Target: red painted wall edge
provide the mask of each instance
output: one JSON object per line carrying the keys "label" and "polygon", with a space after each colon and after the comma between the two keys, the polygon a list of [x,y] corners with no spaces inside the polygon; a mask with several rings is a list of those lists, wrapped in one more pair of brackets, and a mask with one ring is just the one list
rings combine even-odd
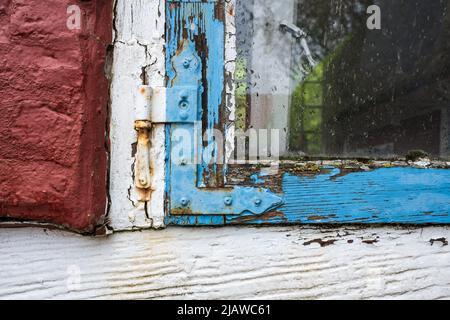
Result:
{"label": "red painted wall edge", "polygon": [[[32,221],[56,224],[83,232],[92,232],[96,226],[103,223],[107,202],[107,111],[109,87],[104,70],[108,46],[111,42],[112,24],[112,0],[75,1],[63,0],[0,0],[0,220],[15,220]],[[70,29],[67,22],[71,17],[67,10],[70,5],[77,5],[81,10],[80,28]]]}

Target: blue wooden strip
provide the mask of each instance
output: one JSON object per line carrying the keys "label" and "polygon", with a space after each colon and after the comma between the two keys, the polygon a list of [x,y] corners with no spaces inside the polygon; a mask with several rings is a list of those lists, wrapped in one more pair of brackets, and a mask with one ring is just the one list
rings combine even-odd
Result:
{"label": "blue wooden strip", "polygon": [[[179,109],[179,102],[186,101],[185,97],[181,100],[179,95],[181,91],[186,91],[186,87],[198,87],[199,94],[206,92],[208,105],[206,129],[212,129],[219,121],[219,107],[221,103],[223,87],[223,57],[224,45],[223,22],[216,19],[217,9],[213,3],[180,3],[175,6],[167,6],[166,18],[169,22],[168,29],[166,62],[169,88],[182,88],[182,90],[167,90],[166,102],[177,105],[166,109],[168,119],[178,119],[180,111],[186,111],[186,107]],[[166,144],[170,153],[167,166],[170,177],[167,184],[167,194],[170,198],[169,205],[169,212],[174,215],[213,214],[221,217],[207,220],[210,225],[214,221],[223,221],[223,214],[239,214],[247,210],[257,214],[283,203],[281,198],[262,188],[239,187],[231,188],[197,188],[196,182],[209,177],[206,171],[208,159],[197,166],[196,155],[205,156],[205,149],[194,150],[196,135],[196,128],[191,121],[180,122],[171,123],[168,136],[170,140]],[[199,220],[197,218],[174,219],[181,224]],[[212,163],[218,164],[218,152],[213,152],[214,156]],[[210,144],[215,146],[216,142],[212,139]],[[201,81],[205,73],[207,78]],[[206,45],[208,50],[202,50]]]}
{"label": "blue wooden strip", "polygon": [[215,215],[217,216],[212,215],[204,216],[196,215],[198,216],[175,216],[171,215],[166,217],[165,222],[166,225],[189,226],[221,226],[225,225],[225,217],[220,215]]}
{"label": "blue wooden strip", "polygon": [[373,171],[352,173],[339,177],[339,169],[335,169],[328,173],[314,177],[301,177],[285,174],[282,185],[284,193],[285,205],[280,211],[285,215],[288,220],[301,223],[450,223],[450,170],[440,169],[393,168],[384,168]]}
{"label": "blue wooden strip", "polygon": [[193,83],[187,79],[180,79],[171,62],[174,56],[179,53],[183,46],[188,45],[192,47],[191,51],[195,51],[197,45],[208,49],[196,50],[204,71],[204,83],[202,83],[200,95],[204,95],[204,101],[208,101],[203,111],[200,107],[198,119],[205,118],[204,143],[199,143],[199,156],[200,161],[197,172],[197,185],[201,187],[210,186],[209,180],[215,181],[220,169],[217,164],[224,161],[217,156],[222,155],[221,150],[224,146],[219,145],[214,136],[214,131],[220,123],[219,115],[222,102],[224,86],[224,22],[216,18],[217,10],[217,2],[202,2],[172,1],[178,3],[173,7],[167,4],[166,17],[168,23],[167,34],[168,38],[167,45],[166,64],[167,68],[166,73],[168,77],[170,87],[177,85],[184,86],[188,83]]}
{"label": "blue wooden strip", "polygon": [[197,175],[198,187],[209,186],[208,180],[218,175],[218,169],[217,163],[224,161],[218,158],[223,147],[219,145],[214,136],[214,129],[218,127],[219,123],[219,115],[222,102],[224,86],[224,67],[225,63],[224,56],[224,22],[216,18],[216,3],[211,3],[207,4],[202,4],[202,20],[204,25],[202,27],[208,48],[206,59],[207,101],[206,128],[204,140],[205,146],[200,152],[202,161],[198,167]]}
{"label": "blue wooden strip", "polygon": [[[366,172],[357,172],[339,176],[340,169],[333,169],[328,173],[312,177],[296,176],[289,174],[284,175],[282,185],[285,203],[283,207],[275,212],[258,215],[244,213],[238,216],[224,216],[223,224],[335,224],[354,223],[373,224],[378,223],[387,224],[450,224],[450,170],[444,169],[420,169],[404,168],[384,168]],[[213,225],[222,224],[220,218],[209,216],[198,216],[194,225]],[[177,224],[182,221],[172,219],[170,224]],[[190,217],[183,217],[185,222]]]}

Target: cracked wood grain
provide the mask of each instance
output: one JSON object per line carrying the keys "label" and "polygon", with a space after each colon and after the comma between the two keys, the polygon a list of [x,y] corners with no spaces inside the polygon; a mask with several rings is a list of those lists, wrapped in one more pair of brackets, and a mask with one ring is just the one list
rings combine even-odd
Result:
{"label": "cracked wood grain", "polygon": [[[361,229],[356,227],[338,228],[274,227],[269,228],[230,227],[226,228],[170,228],[166,230],[118,233],[106,238],[89,238],[59,231],[46,231],[39,229],[4,229],[0,235],[0,299],[24,298],[65,299],[69,298],[86,299],[110,298],[119,299],[220,299],[388,299],[450,299],[450,247],[442,242],[450,238],[450,229],[446,227],[410,228],[381,227]],[[68,290],[67,283],[74,267],[80,271],[80,288]]]}

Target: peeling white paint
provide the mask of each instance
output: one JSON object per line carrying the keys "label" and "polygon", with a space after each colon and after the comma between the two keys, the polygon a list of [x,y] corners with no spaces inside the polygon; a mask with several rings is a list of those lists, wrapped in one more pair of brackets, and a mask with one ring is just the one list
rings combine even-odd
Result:
{"label": "peeling white paint", "polygon": [[[116,0],[115,5],[114,30],[114,58],[112,70],[111,99],[111,119],[110,128],[111,148],[110,189],[111,207],[109,212],[111,224],[114,230],[125,230],[137,228],[164,227],[164,188],[165,150],[164,146],[165,134],[164,125],[159,124],[153,125],[150,150],[152,178],[152,194],[146,210],[144,203],[138,201],[138,195],[133,182],[133,145],[136,141],[136,133],[133,127],[138,95],[136,88],[144,82],[141,77],[145,77],[145,83],[151,86],[164,86],[165,67],[164,54],[165,2],[161,0]],[[156,104],[153,108],[160,108]]]}
{"label": "peeling white paint", "polygon": [[237,54],[236,49],[236,37],[235,14],[235,0],[227,0],[225,6],[225,73],[226,77],[225,92],[226,99],[225,104],[229,116],[225,131],[225,163],[229,163],[232,158],[234,150],[235,128],[235,113],[236,109],[235,92],[236,88],[234,79],[235,75]]}
{"label": "peeling white paint", "polygon": [[[0,299],[231,299],[450,299],[450,247],[438,238],[450,238],[450,228],[436,227],[411,229],[390,227],[361,229],[356,227],[331,228],[279,227],[263,228],[232,227],[228,228],[169,228],[165,230],[117,233],[102,239],[85,237],[58,231],[45,231],[41,229],[4,229],[0,234]],[[332,244],[321,247],[319,243],[304,244],[316,239],[337,240]],[[66,284],[75,282],[77,286],[73,287]]]}

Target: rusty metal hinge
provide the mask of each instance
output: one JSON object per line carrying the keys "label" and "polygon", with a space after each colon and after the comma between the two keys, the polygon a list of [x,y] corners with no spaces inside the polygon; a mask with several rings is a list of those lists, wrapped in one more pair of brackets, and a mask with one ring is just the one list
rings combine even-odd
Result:
{"label": "rusty metal hinge", "polygon": [[152,125],[151,118],[151,106],[152,88],[143,85],[138,87],[138,97],[136,105],[136,114],[134,127],[137,132],[137,143],[136,147],[134,175],[135,185],[139,192],[139,201],[149,201],[151,189],[150,154],[150,137]]}
{"label": "rusty metal hinge", "polygon": [[153,123],[163,123],[167,124],[174,123],[193,123],[197,121],[198,113],[198,87],[190,86],[180,86],[172,88],[160,87],[151,87],[147,85],[139,85],[136,105],[136,113],[134,127],[137,132],[137,141],[135,157],[134,174],[135,185],[139,192],[139,201],[148,201],[151,193],[151,173],[150,150],[150,136]]}

